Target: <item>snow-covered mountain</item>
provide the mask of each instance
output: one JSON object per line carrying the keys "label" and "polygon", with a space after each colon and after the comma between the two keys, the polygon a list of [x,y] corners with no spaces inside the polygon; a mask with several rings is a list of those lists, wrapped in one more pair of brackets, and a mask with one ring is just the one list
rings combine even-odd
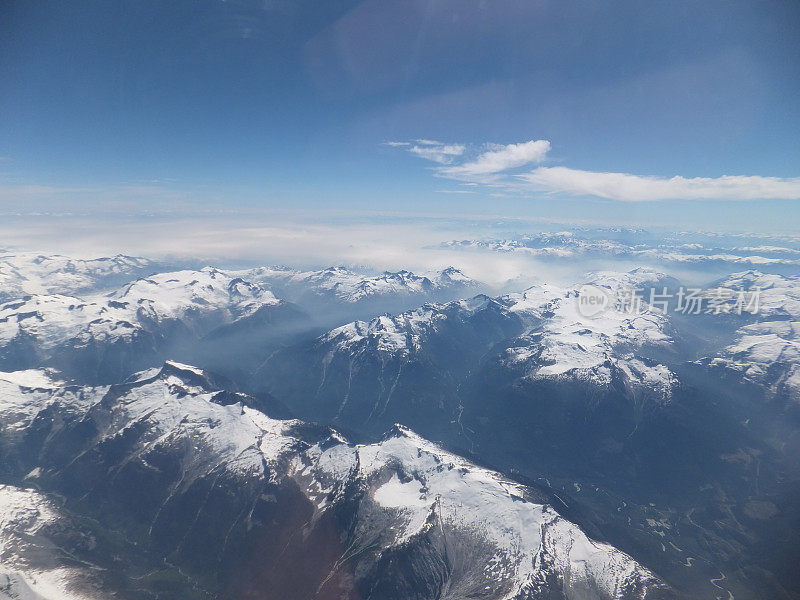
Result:
{"label": "snow-covered mountain", "polygon": [[319,271],[298,271],[286,268],[274,267],[262,267],[242,272],[242,276],[271,289],[280,290],[281,294],[294,301],[315,296],[346,303],[356,303],[381,297],[402,296],[430,299],[434,294],[459,292],[473,287],[477,284],[457,269],[452,267],[426,275],[419,275],[409,271],[386,272],[373,276],[366,276],[342,267],[333,267]]}
{"label": "snow-covered mountain", "polygon": [[765,387],[771,396],[783,397],[790,401],[796,408],[800,408],[800,321],[768,321],[747,325],[738,330],[737,340],[723,349],[718,355],[708,360],[710,367],[723,367],[730,372],[739,375],[744,382],[753,383]]}
{"label": "snow-covered mountain", "polygon": [[[398,305],[407,308],[429,301],[445,301],[473,294],[480,285],[453,267],[428,273],[416,274],[406,270],[369,275],[338,266],[311,272],[276,266],[225,271],[230,278],[238,278],[272,291],[280,298],[288,301],[332,308],[332,303],[350,307],[351,312],[358,307],[374,310],[397,310]],[[121,255],[91,259],[82,259],[64,256],[21,252],[17,253],[0,253],[0,302],[19,299],[32,295],[64,295],[81,297],[107,292],[143,276],[172,270],[156,262],[144,258]],[[162,283],[158,275],[146,278]]]}
{"label": "snow-covered mountain", "polygon": [[[209,598],[208,590],[224,590],[221,597],[246,597],[252,588],[275,590],[278,597],[372,590],[373,598],[430,593],[452,598],[484,585],[484,598],[507,597],[539,561],[561,572],[580,570],[570,554],[553,561],[535,558],[522,539],[496,534],[508,521],[484,530],[469,510],[463,516],[469,536],[443,512],[438,490],[460,487],[416,460],[431,454],[458,473],[489,473],[424,442],[433,438],[478,461],[542,486],[524,488],[531,505],[554,504],[569,520],[649,565],[691,596],[710,600],[729,591],[738,599],[779,595],[792,581],[778,557],[796,549],[790,488],[798,447],[787,407],[798,406],[798,277],[747,271],[718,281],[727,290],[762,288],[759,312],[682,315],[643,304],[638,312],[612,302],[594,315],[578,309],[583,287],[545,283],[499,297],[475,296],[476,284],[453,269],[424,276],[403,271],[372,276],[337,268],[316,271],[264,268],[237,271],[208,268],[142,275],[127,259],[99,259],[94,266],[59,258],[29,255],[0,289],[0,345],[0,389],[0,495],[7,498],[0,525],[16,558],[1,561],[0,594],[36,597],[26,580],[40,591],[72,580],[78,598],[105,590],[151,599],[142,589],[169,588],[164,597]],[[678,282],[648,268],[627,272],[601,271],[581,280],[614,300],[632,290],[677,288]],[[264,413],[332,424],[364,444],[355,447],[325,428],[283,420],[276,438],[253,423]],[[463,494],[495,499],[518,523],[530,518],[507,487],[512,503],[468,485]],[[501,539],[514,539],[515,551],[492,563],[483,550]],[[334,566],[348,547],[356,553],[346,570]],[[572,577],[547,571],[547,585],[559,585]],[[79,556],[68,563],[50,551],[58,546]],[[474,577],[488,564],[501,579]],[[226,377],[172,362],[169,358],[211,369]],[[36,508],[42,519],[16,509],[22,504]],[[342,455],[341,468],[329,459],[329,448]],[[374,441],[397,422],[393,435]],[[146,582],[134,591],[123,582]],[[259,443],[278,445],[262,453]],[[159,267],[142,262],[146,273]],[[471,504],[461,497],[458,511]]]}
{"label": "snow-covered mountain", "polygon": [[143,258],[120,255],[86,260],[57,255],[49,255],[30,253],[0,254],[0,302],[21,298],[30,295],[66,294],[71,295],[96,292],[114,287],[155,270],[157,266],[151,261]]}
{"label": "snow-covered mountain", "polygon": [[251,316],[264,307],[278,305],[279,301],[271,291],[251,282],[235,276],[229,272],[209,267],[198,271],[192,270],[162,273],[134,281],[120,290],[109,295],[110,302],[134,309],[151,321],[168,320],[182,320],[191,324],[200,336],[218,326]]}
{"label": "snow-covered mountain", "polygon": [[480,290],[481,285],[453,267],[420,275],[406,270],[393,272],[387,271],[377,275],[366,275],[341,267],[333,267],[317,271],[299,271],[282,267],[261,267],[245,271],[236,272],[239,276],[271,290],[280,298],[295,303],[314,316],[320,324],[328,328],[357,319],[371,318],[380,314],[402,312],[419,306],[427,302],[445,302],[472,296]]}
{"label": "snow-covered mountain", "polygon": [[498,302],[483,295],[469,300],[461,300],[443,304],[427,304],[418,309],[393,316],[383,315],[368,321],[356,321],[334,329],[313,340],[291,346],[270,356],[254,375],[254,385],[290,402],[299,415],[324,422],[355,423],[377,435],[396,421],[411,425],[449,423],[458,406],[457,388],[469,372],[494,345],[523,331],[523,323]]}
{"label": "snow-covered mountain", "polygon": [[[764,388],[770,397],[782,399],[794,410],[800,409],[800,277],[766,274],[753,270],[731,275],[709,293],[714,294],[718,289],[758,291],[758,311],[754,315],[745,313],[741,318],[731,314],[726,316],[741,325],[734,334],[734,340],[700,362],[714,370],[723,370],[726,376],[740,379],[741,383],[754,385]],[[736,301],[736,296],[732,294],[729,303],[732,310]]]}
{"label": "snow-covered mountain", "polygon": [[[254,399],[215,388],[211,377],[199,369],[173,362],[111,387],[62,386],[43,371],[0,374],[0,446],[6,459],[0,473],[7,482],[0,489],[0,550],[7,590],[34,592],[47,600],[163,593],[172,598],[238,597],[406,599],[441,598],[532,599],[545,598],[669,598],[675,595],[654,574],[611,546],[589,539],[578,527],[558,515],[540,492],[515,483],[448,452],[399,425],[380,442],[354,445],[329,429],[273,419],[254,408]],[[120,537],[92,537],[91,523],[110,528]]]}
{"label": "snow-covered mountain", "polygon": [[[378,431],[394,421],[430,423],[431,417],[448,423],[459,410],[459,390],[468,378],[482,378],[488,372],[501,387],[517,387],[539,381],[578,383],[585,388],[584,395],[595,397],[600,393],[615,393],[659,403],[668,401],[678,380],[670,368],[653,357],[670,352],[671,341],[667,317],[657,310],[635,315],[615,307],[593,317],[582,316],[577,307],[578,290],[541,284],[521,293],[491,299],[484,296],[443,304],[430,304],[395,316],[385,315],[366,321],[356,321],[334,329],[314,340],[276,353],[258,371],[253,379],[267,390],[290,402],[304,416],[315,419],[365,423]],[[659,273],[639,271],[628,274],[598,274],[592,281],[611,290],[623,285],[664,280]]]}
{"label": "snow-covered mountain", "polygon": [[19,254],[0,257],[0,368],[14,369],[56,365],[68,374],[90,381],[110,382],[173,355],[229,372],[246,373],[284,339],[360,316],[416,305],[431,298],[456,297],[477,285],[453,268],[426,277],[404,271],[367,276],[340,268],[304,272],[281,268],[259,268],[246,271],[228,271],[207,267],[202,269],[161,272],[137,278],[143,270],[157,266],[147,260],[120,256],[86,261],[57,256]]}
{"label": "snow-covered mountain", "polygon": [[281,314],[284,326],[303,319],[302,312],[279,300],[269,291],[232,275],[209,267],[198,271],[181,271],[158,274],[134,281],[111,293],[82,298],[60,295],[34,295],[0,305],[0,363],[4,368],[21,369],[44,365],[57,366],[69,374],[91,381],[116,381],[135,370],[148,366],[170,351],[182,350],[182,354],[192,351],[192,342],[238,323],[247,323],[250,330],[269,321],[272,315]]}
{"label": "snow-covered mountain", "polygon": [[[520,316],[529,326],[525,333],[512,341],[498,361],[526,381],[549,379],[580,380],[600,390],[607,390],[618,378],[629,393],[648,396],[661,401],[668,400],[677,381],[669,367],[650,358],[653,350],[668,351],[672,341],[668,316],[656,309],[629,310],[626,306],[612,306],[597,315],[585,316],[578,308],[579,290],[542,284],[519,294],[510,294],[500,300],[511,312]],[[591,284],[615,294],[626,288],[637,289],[665,284],[666,275],[638,268],[630,273],[601,272],[589,277]]]}
{"label": "snow-covered mountain", "polygon": [[62,515],[57,504],[35,489],[0,484],[0,598],[20,600],[80,600],[100,598],[99,594],[87,592],[73,593],[72,583],[80,580],[91,581],[91,570],[60,562],[57,555],[57,541],[64,542],[64,530],[74,530],[75,525]]}
{"label": "snow-covered mountain", "polygon": [[[684,383],[685,336],[672,321],[672,313],[644,305],[638,313],[613,304],[597,315],[585,316],[578,308],[580,288],[541,284],[517,294],[424,306],[416,310],[340,326],[315,339],[273,353],[253,378],[303,418],[338,424],[360,433],[375,434],[395,422],[406,423],[428,439],[444,440],[505,471],[512,470],[556,488],[566,498],[575,494],[609,519],[603,532],[638,531],[636,540],[617,539],[626,549],[648,547],[659,564],[676,564],[674,575],[681,580],[684,548],[691,547],[693,560],[701,561],[692,573],[694,597],[714,598],[714,586],[698,580],[708,564],[727,564],[716,536],[714,513],[695,514],[693,524],[674,517],[674,529],[654,532],[651,524],[690,511],[696,489],[704,489],[709,479],[729,477],[727,457],[736,454],[747,419],[722,400],[714,378],[706,376]],[[600,272],[587,280],[611,294],[630,288],[665,287],[675,283],[659,273],[640,269],[629,273]],[[713,493],[747,502],[768,502],[761,491],[742,485],[738,475]],[[666,481],[687,486],[668,494],[661,490]],[[714,428],[727,434],[705,440],[701,437]],[[757,525],[747,535],[764,536]],[[739,594],[748,598],[747,589],[736,584]]]}

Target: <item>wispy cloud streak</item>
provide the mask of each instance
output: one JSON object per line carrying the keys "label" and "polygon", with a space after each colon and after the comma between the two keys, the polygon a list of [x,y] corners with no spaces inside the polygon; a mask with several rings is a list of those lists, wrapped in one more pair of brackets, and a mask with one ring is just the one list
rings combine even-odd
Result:
{"label": "wispy cloud streak", "polygon": [[550,142],[546,140],[532,140],[527,142],[506,145],[492,144],[489,150],[477,156],[474,160],[458,165],[439,169],[438,172],[441,176],[468,181],[479,181],[489,177],[495,176],[503,172],[533,163],[542,163],[550,149]]}
{"label": "wispy cloud streak", "polygon": [[800,199],[800,178],[780,178],[774,177],[727,175],[715,178],[701,177],[689,178],[678,176],[669,178],[642,176],[624,173],[584,171],[562,167],[540,167],[530,173],[521,175],[520,179],[536,189],[549,192],[559,192],[580,196],[591,196],[629,202],[683,199],[688,200],[747,200],[770,199]]}

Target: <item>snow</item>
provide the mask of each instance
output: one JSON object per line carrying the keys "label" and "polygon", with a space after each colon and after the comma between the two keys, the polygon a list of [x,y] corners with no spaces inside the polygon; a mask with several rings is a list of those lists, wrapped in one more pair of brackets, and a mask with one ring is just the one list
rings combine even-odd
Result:
{"label": "snow", "polygon": [[736,291],[760,289],[758,315],[762,318],[789,318],[800,321],[800,276],[787,276],[772,274],[766,274],[756,270],[751,270],[730,275],[717,286],[721,288],[725,288]]}
{"label": "snow", "polygon": [[[367,345],[374,348],[380,354],[408,353],[420,347],[422,339],[434,331],[438,322],[447,318],[444,312],[445,305],[427,304],[421,308],[395,316],[385,315],[377,317],[368,322],[356,321],[332,330],[320,338],[320,343],[333,345],[338,351],[349,352],[357,347]],[[466,313],[473,310],[467,301],[456,301],[447,305],[451,307],[457,306]]]}
{"label": "snow", "polygon": [[754,270],[732,274],[720,283],[718,287],[736,290],[749,290],[760,289],[759,310],[753,317],[758,322],[742,325],[736,332],[736,340],[704,360],[714,366],[720,366],[740,374],[746,381],[764,386],[771,394],[784,394],[793,402],[800,403],[800,277],[767,274]]}
{"label": "snow", "polygon": [[159,316],[182,317],[191,311],[208,311],[207,307],[226,308],[235,316],[242,316],[253,312],[262,306],[278,304],[278,300],[271,292],[230,273],[209,267],[197,271],[189,270],[161,273],[132,282],[113,295],[114,299],[120,302],[128,302],[146,309]]}
{"label": "snow", "polygon": [[378,297],[419,295],[424,296],[438,290],[474,286],[475,282],[457,269],[450,267],[441,271],[420,275],[404,270],[396,272],[385,272],[379,275],[368,276],[340,267],[333,267],[319,271],[295,271],[290,269],[277,267],[263,267],[252,270],[237,272],[240,276],[270,288],[281,289],[290,300],[296,300],[305,294],[331,297],[340,302],[351,304]]}
{"label": "snow", "polygon": [[[12,372],[0,372],[0,429],[4,436],[12,436],[25,430],[39,412],[54,402],[59,401],[64,402],[73,410],[79,411],[86,407],[88,400],[83,397],[80,388],[59,388],[60,382],[55,380],[50,372],[42,370],[27,370]],[[55,390],[59,392],[58,397],[54,394]]]}
{"label": "snow", "polygon": [[140,332],[166,320],[180,320],[201,335],[212,328],[247,316],[264,306],[273,306],[280,302],[271,292],[215,269],[206,268],[199,271],[184,271],[164,273],[135,281],[108,295],[97,295],[81,298],[56,294],[32,296],[0,305],[0,346],[5,345],[22,336],[29,336],[35,340],[38,348],[45,351],[70,343],[80,346],[96,342],[130,341]]}
{"label": "snow", "polygon": [[[174,369],[164,369],[156,379],[138,378],[139,383],[122,396],[105,431],[100,433],[100,439],[112,439],[137,422],[147,424],[140,442],[144,446],[183,439],[207,451],[193,454],[186,465],[187,471],[194,476],[207,472],[211,464],[227,463],[232,471],[244,474],[263,472],[263,460],[271,464],[298,442],[285,433],[298,422],[274,420],[239,403],[223,406],[211,401],[217,390],[210,390],[185,382]],[[18,373],[0,373],[0,424],[6,424],[10,430],[23,431],[39,411],[56,402],[70,410],[79,411],[101,401],[108,388],[104,387],[60,390],[54,395],[52,383],[49,390],[28,390],[18,385],[19,380],[46,381],[47,375],[43,372],[26,372],[22,379]],[[202,374],[202,370],[185,365],[180,365],[187,373]]]}
{"label": "snow", "polygon": [[[284,296],[295,298],[315,296],[351,305],[372,298],[423,298],[443,290],[463,290],[475,283],[453,267],[426,276],[404,271],[368,276],[339,267],[306,272],[277,267],[266,267],[241,271],[228,271],[212,268],[164,272],[133,280],[116,290],[99,294],[97,290],[111,277],[135,276],[137,272],[151,264],[143,259],[119,257],[83,261],[66,257],[18,254],[0,256],[0,348],[17,344],[23,349],[31,342],[41,360],[46,360],[65,347],[87,348],[93,345],[130,344],[152,331],[157,336],[166,323],[178,321],[198,337],[220,326],[246,318],[265,306],[274,306],[281,303],[272,288]],[[385,318],[361,327],[383,332],[374,336],[380,352],[395,352],[408,342],[408,332]]]}
{"label": "snow", "polygon": [[[44,499],[33,490],[28,490],[0,484],[0,533],[13,525],[14,527],[24,526],[27,532],[32,534],[39,530],[43,525],[56,519],[56,513]],[[0,536],[0,557],[8,548],[8,541]]]}
{"label": "snow", "polygon": [[22,371],[8,372],[0,372],[0,381],[13,384],[20,387],[44,389],[53,389],[63,382],[61,382],[53,379],[50,374],[42,370],[31,369]]}
{"label": "snow", "polygon": [[[656,311],[646,311],[636,314],[613,306],[596,316],[584,316],[577,308],[578,289],[563,288],[548,284],[542,284],[531,288],[520,294],[510,294],[498,300],[512,312],[526,319],[529,324],[528,330],[506,350],[506,359],[510,365],[523,369],[525,377],[532,380],[553,377],[575,376],[602,386],[610,384],[612,375],[609,365],[613,364],[629,377],[630,382],[641,389],[655,389],[661,399],[668,399],[675,381],[674,374],[663,364],[647,364],[636,356],[643,350],[658,348],[668,348],[673,340],[667,332],[669,324],[666,316]],[[613,291],[628,287],[639,288],[663,280],[664,275],[647,269],[638,269],[628,273],[602,272],[587,279],[593,284]]]}
{"label": "snow", "polygon": [[607,288],[613,291],[618,291],[625,288],[644,289],[654,287],[668,279],[667,274],[645,267],[641,267],[625,272],[612,271],[608,270],[591,273],[587,275],[586,280],[595,285]]}
{"label": "snow", "polygon": [[[81,572],[77,569],[58,567],[47,569],[29,567],[27,557],[28,552],[35,556],[37,549],[35,538],[46,526],[56,524],[60,518],[57,508],[44,496],[35,490],[0,484],[0,566],[0,585],[6,581],[11,591],[20,595],[23,600],[89,600],[99,597],[93,594],[79,594],[69,591],[70,584],[80,582],[82,577]],[[0,587],[0,596],[4,588]]]}
{"label": "snow", "polygon": [[[544,548],[555,556],[565,574],[601,590],[612,598],[620,582],[635,575],[654,580],[653,576],[626,555],[610,546],[592,541],[574,525],[564,520],[548,506],[525,500],[526,492],[524,487],[504,479],[498,474],[476,466],[430,443],[406,428],[396,425],[396,434],[379,443],[356,446],[356,457],[332,449],[319,453],[316,469],[339,473],[348,472],[341,463],[348,462],[348,468],[357,468],[359,477],[368,483],[375,479],[382,481],[371,493],[376,504],[403,517],[403,526],[395,532],[394,544],[402,545],[427,528],[431,514],[437,515],[446,525],[475,539],[485,540],[495,549],[496,555],[486,569],[490,580],[509,578],[515,582],[514,590],[505,597],[512,598],[535,580],[540,570],[539,559]],[[387,479],[386,469],[394,471]],[[401,479],[399,471],[406,475],[407,480]]]}
{"label": "snow", "polygon": [[[188,384],[177,375],[165,371],[162,376],[151,382],[142,384],[123,397],[116,421],[127,424],[145,420],[148,424],[148,440],[167,437],[174,439],[187,438],[207,451],[192,455],[186,470],[195,475],[206,472],[207,461],[228,464],[230,470],[243,474],[263,473],[263,461],[272,464],[297,444],[297,440],[286,433],[299,422],[291,420],[275,420],[240,403],[223,406],[210,401],[216,391]],[[203,374],[202,369],[181,365],[187,372]],[[118,432],[112,428],[105,435],[114,436]]]}
{"label": "snow", "polygon": [[135,328],[132,323],[136,321],[136,312],[110,304],[103,299],[83,300],[75,297],[59,295],[48,295],[44,296],[33,296],[21,301],[9,302],[0,306],[0,344],[8,344],[17,337],[24,335],[33,337],[37,342],[38,348],[47,349],[55,347],[73,339],[80,340],[85,343],[92,339],[101,339],[116,338],[129,339]]}
{"label": "snow", "polygon": [[[636,235],[640,241],[633,243],[611,239],[597,239],[597,235],[614,236],[612,231],[595,231],[593,236],[568,231],[555,233],[545,232],[513,239],[485,240],[466,240],[446,242],[443,246],[451,248],[480,248],[495,252],[554,259],[563,258],[602,257],[652,262],[660,264],[667,262],[686,264],[726,263],[733,265],[759,266],[780,265],[800,265],[799,249],[773,245],[718,247],[719,240],[715,240],[713,234],[706,234],[706,245],[698,243],[677,243],[677,239],[686,239],[686,234],[675,234],[675,239],[648,239],[648,235]],[[797,243],[797,238],[790,238],[792,243]]]}
{"label": "snow", "polygon": [[373,497],[381,506],[392,508],[410,508],[427,506],[424,493],[422,492],[423,484],[414,478],[404,483],[398,478],[397,474],[393,474],[390,480],[375,490]]}
{"label": "snow", "polygon": [[[520,318],[525,325],[525,332],[513,340],[505,351],[503,362],[527,379],[576,377],[602,387],[610,384],[614,374],[612,367],[627,377],[630,384],[638,390],[648,390],[661,401],[668,400],[678,380],[666,365],[643,359],[641,355],[653,350],[668,350],[673,342],[669,332],[669,317],[656,310],[635,314],[613,307],[597,316],[583,316],[577,307],[578,289],[541,283],[520,293],[509,294],[494,300],[482,296],[443,304],[427,304],[420,308],[393,316],[384,315],[368,321],[355,321],[332,330],[318,339],[317,344],[331,356],[336,352],[352,356],[363,353],[374,353],[385,356],[410,356],[419,352],[448,319],[464,319],[491,304],[508,315]],[[665,280],[666,275],[647,269],[637,269],[626,273],[606,271],[590,276],[589,281],[610,290],[651,285]]]}
{"label": "snow", "polygon": [[73,294],[79,292],[97,291],[103,287],[106,281],[128,276],[132,278],[138,273],[153,266],[148,260],[139,257],[119,256],[90,259],[82,259],[57,255],[44,255],[32,253],[19,253],[15,254],[0,254],[0,301],[14,299],[36,294]]}
{"label": "snow", "polygon": [[762,385],[773,393],[784,393],[795,402],[800,403],[800,321],[767,321],[744,326],[738,330],[735,342],[724,348],[710,360],[710,364],[724,367],[742,374],[745,380]]}
{"label": "snow", "polygon": [[172,360],[167,360],[166,364],[170,365],[180,370],[187,371],[195,374],[201,376],[205,376],[205,372],[203,370],[193,366],[182,363]]}
{"label": "snow", "polygon": [[[450,268],[424,276],[405,271],[367,276],[339,267],[318,271],[301,272],[279,267],[253,269],[245,271],[226,271],[208,267],[198,270],[185,270],[159,273],[132,281],[115,291],[78,296],[61,293],[67,290],[91,290],[98,277],[134,271],[149,263],[142,260],[123,257],[80,262],[64,257],[28,257],[13,255],[0,265],[0,283],[4,264],[7,271],[16,269],[5,278],[26,282],[24,298],[7,286],[3,297],[16,299],[0,305],[0,347],[28,338],[34,341],[38,350],[45,354],[65,345],[86,346],[95,343],[132,342],[141,332],[156,329],[165,321],[180,321],[197,335],[202,335],[219,326],[250,316],[264,306],[274,306],[281,302],[270,287],[290,297],[319,294],[350,304],[371,298],[425,296],[440,290],[461,289],[475,283],[456,269]],[[406,344],[405,334],[385,319],[376,324],[383,333],[378,342],[381,351],[392,352]],[[39,279],[33,276],[41,271]]]}

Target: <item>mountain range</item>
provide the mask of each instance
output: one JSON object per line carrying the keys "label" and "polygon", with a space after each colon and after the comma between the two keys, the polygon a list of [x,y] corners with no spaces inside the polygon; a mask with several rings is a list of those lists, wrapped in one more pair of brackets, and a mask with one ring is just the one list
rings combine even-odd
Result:
{"label": "mountain range", "polygon": [[795,598],[800,588],[794,569],[800,546],[800,437],[797,333],[800,329],[800,278],[755,270],[735,272],[709,283],[705,298],[759,290],[759,311],[739,313],[731,309],[686,314],[643,298],[635,309],[612,302],[597,314],[585,315],[579,304],[584,284],[615,299],[630,289],[676,291],[682,282],[650,268],[590,273],[574,285],[539,282],[519,292],[497,294],[459,271],[361,273],[339,267],[307,272],[283,267],[177,269],[140,258],[92,259],[5,254],[0,265],[0,477],[0,596],[24,598],[572,598]]}

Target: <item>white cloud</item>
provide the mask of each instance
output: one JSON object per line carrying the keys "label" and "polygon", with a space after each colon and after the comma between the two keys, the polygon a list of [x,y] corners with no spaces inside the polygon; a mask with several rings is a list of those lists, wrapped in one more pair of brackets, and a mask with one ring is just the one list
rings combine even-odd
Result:
{"label": "white cloud", "polygon": [[400,148],[420,157],[443,165],[452,163],[456,157],[461,156],[466,150],[466,146],[462,144],[449,144],[435,140],[425,139],[417,139],[412,142],[396,141],[392,141],[384,142],[383,145],[391,147]]}
{"label": "white cloud", "polygon": [[703,200],[800,199],[800,178],[785,178],[754,176],[734,176],[726,175],[715,178],[700,177],[690,178],[679,176],[668,178],[635,175],[623,173],[585,171],[561,167],[540,167],[530,173],[519,176],[522,180],[532,185],[534,189],[551,192],[560,192],[573,195],[592,196],[630,202],[678,199]]}
{"label": "white cloud", "polygon": [[449,164],[457,157],[463,154],[467,148],[463,145],[457,144],[442,144],[430,141],[420,140],[421,144],[408,147],[408,151],[416,155],[431,161],[441,164]]}
{"label": "white cloud", "polygon": [[489,176],[493,176],[507,170],[524,166],[531,163],[539,163],[544,160],[551,147],[550,142],[546,140],[533,140],[525,142],[505,145],[492,145],[490,150],[479,155],[473,161],[450,167],[443,168],[438,171],[440,175],[457,179],[472,180],[476,179],[480,180]]}
{"label": "white cloud", "polygon": [[474,159],[458,164],[452,164],[468,150],[465,144],[447,144],[439,141],[427,139],[416,139],[413,144],[409,142],[386,142],[385,145],[402,148],[413,154],[444,166],[437,168],[436,173],[440,176],[473,183],[488,183],[494,180],[504,171],[543,161],[550,149],[550,142],[546,140],[534,140],[506,145],[496,144],[487,144],[485,151],[477,155]]}
{"label": "white cloud", "polygon": [[419,139],[412,142],[391,142],[392,146],[403,146],[406,151],[440,164],[434,170],[438,176],[457,180],[471,186],[489,185],[497,196],[499,189],[508,194],[528,194],[533,191],[597,197],[627,202],[670,200],[725,200],[800,199],[800,177],[791,178],[769,177],[754,175],[725,175],[718,177],[670,177],[644,176],[615,172],[597,172],[561,167],[538,167],[528,173],[508,172],[533,163],[543,163],[552,147],[548,140],[534,140],[506,145],[486,144],[486,150],[470,159],[462,158],[469,148],[461,144],[446,144],[433,140]]}

